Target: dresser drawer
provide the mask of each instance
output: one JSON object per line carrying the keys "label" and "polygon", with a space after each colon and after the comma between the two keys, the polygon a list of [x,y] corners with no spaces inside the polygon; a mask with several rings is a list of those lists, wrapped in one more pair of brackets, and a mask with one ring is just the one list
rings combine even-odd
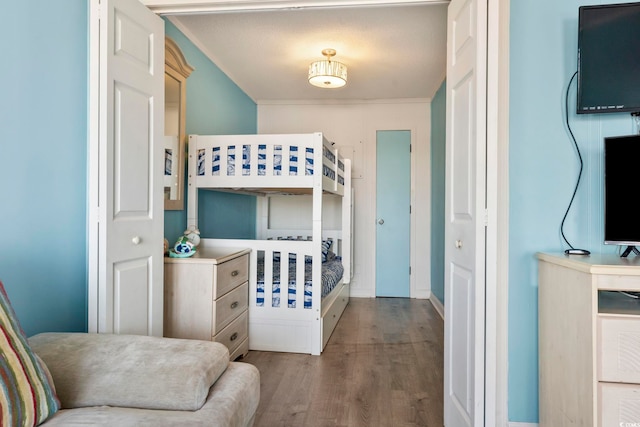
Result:
{"label": "dresser drawer", "polygon": [[246,311],[233,321],[219,333],[213,337],[213,341],[221,343],[227,346],[230,354],[234,352],[237,347],[248,337],[248,312]]}
{"label": "dresser drawer", "polygon": [[621,384],[609,383],[598,383],[598,390],[599,420],[598,427],[637,426],[640,422],[640,385]]}
{"label": "dresser drawer", "polygon": [[[599,315],[598,320],[598,352],[597,356],[598,362],[598,380],[602,381],[640,384],[640,317],[622,316],[608,316]],[[638,417],[635,422],[640,422]]]}
{"label": "dresser drawer", "polygon": [[213,331],[213,335],[218,333],[240,314],[246,310],[248,306],[248,284],[246,281],[244,284],[236,288],[213,302],[213,317],[215,324],[215,330]]}
{"label": "dresser drawer", "polygon": [[215,266],[214,270],[213,299],[217,299],[244,282],[248,281],[248,254],[244,255],[233,259]]}

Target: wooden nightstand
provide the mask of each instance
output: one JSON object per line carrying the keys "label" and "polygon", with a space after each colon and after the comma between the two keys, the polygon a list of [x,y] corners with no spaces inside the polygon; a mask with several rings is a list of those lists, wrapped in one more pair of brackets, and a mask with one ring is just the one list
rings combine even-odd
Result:
{"label": "wooden nightstand", "polygon": [[164,275],[164,333],[165,337],[210,340],[225,344],[229,349],[231,361],[247,354],[249,346],[248,339],[248,287],[249,249],[227,248],[199,248],[195,255],[189,258],[165,258]]}

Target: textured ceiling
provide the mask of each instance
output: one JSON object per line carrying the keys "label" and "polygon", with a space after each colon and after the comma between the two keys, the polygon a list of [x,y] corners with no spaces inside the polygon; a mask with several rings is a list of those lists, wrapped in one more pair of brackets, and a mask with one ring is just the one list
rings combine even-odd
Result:
{"label": "textured ceiling", "polygon": [[[447,3],[410,5],[325,8],[237,12],[226,12],[192,15],[175,15],[168,18],[182,31],[224,72],[256,102],[287,100],[359,100],[421,98],[431,98],[444,79],[446,68],[446,19]],[[338,51],[334,59],[348,65],[348,84],[342,88],[326,89],[313,87],[307,81],[308,64],[312,61],[322,59],[321,50],[331,48]]]}

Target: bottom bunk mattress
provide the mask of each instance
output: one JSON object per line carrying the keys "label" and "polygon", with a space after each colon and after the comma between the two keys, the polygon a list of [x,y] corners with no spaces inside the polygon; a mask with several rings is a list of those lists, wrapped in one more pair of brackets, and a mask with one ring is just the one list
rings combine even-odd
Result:
{"label": "bottom bunk mattress", "polygon": [[[335,256],[322,263],[322,276],[321,297],[323,298],[331,292],[341,280],[343,275],[344,269],[342,264],[341,257]],[[296,260],[293,258],[288,261],[289,270],[288,291],[287,299],[289,308],[296,308],[296,291],[297,287],[296,278]],[[280,261],[274,260],[273,265],[272,307],[279,307],[281,295],[280,268]],[[312,262],[305,262],[304,304],[304,309],[310,309],[312,306]],[[259,259],[257,267],[257,291],[256,306],[264,306],[264,288],[265,284],[264,275],[264,259]]]}

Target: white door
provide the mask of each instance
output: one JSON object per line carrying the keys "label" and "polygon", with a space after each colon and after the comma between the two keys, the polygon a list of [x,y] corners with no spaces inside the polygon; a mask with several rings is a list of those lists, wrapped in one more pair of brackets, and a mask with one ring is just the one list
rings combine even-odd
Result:
{"label": "white door", "polygon": [[486,64],[487,0],[452,0],[448,8],[447,67],[446,158],[445,253],[445,326],[444,419],[446,427],[484,426],[485,340],[485,207],[486,181]]}
{"label": "white door", "polygon": [[164,21],[136,0],[91,0],[90,13],[90,94],[89,203],[90,219],[89,242],[89,332],[122,333],[162,336],[163,316],[163,195],[164,67]]}

